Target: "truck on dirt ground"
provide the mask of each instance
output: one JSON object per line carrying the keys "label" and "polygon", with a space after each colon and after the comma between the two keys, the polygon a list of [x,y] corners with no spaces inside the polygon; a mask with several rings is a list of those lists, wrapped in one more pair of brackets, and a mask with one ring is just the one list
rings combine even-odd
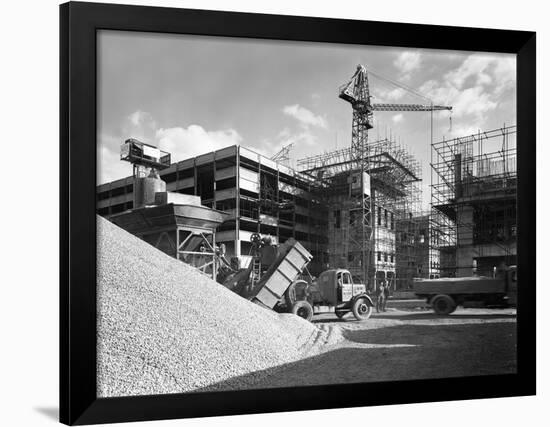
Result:
{"label": "truck on dirt ground", "polygon": [[300,243],[293,239],[289,239],[283,244],[278,246],[272,245],[270,240],[255,233],[251,239],[253,244],[252,259],[248,267],[237,271],[226,277],[222,284],[248,300],[279,312],[290,312],[310,321],[315,313],[333,312],[340,318],[351,311],[357,320],[366,320],[371,316],[374,305],[363,284],[353,283],[352,276],[348,270],[340,269],[333,269],[322,272],[317,279],[313,279],[307,270],[307,266],[313,257]]}
{"label": "truck on dirt ground", "polygon": [[517,302],[517,269],[515,265],[499,270],[493,277],[483,276],[430,279],[416,279],[413,283],[413,291],[420,298],[425,299],[437,314],[444,315],[450,314],[456,310],[457,306],[472,307],[497,307],[515,306]]}
{"label": "truck on dirt ground", "polygon": [[352,313],[357,320],[366,320],[371,316],[374,305],[372,299],[367,293],[365,285],[360,283],[354,283],[351,273],[345,269],[330,269],[321,273],[318,278],[312,280],[308,283],[303,280],[292,284],[286,292],[286,298],[289,304],[300,304],[309,311],[310,309],[307,305],[311,307],[312,314],[333,313],[339,318],[343,318],[348,313]]}

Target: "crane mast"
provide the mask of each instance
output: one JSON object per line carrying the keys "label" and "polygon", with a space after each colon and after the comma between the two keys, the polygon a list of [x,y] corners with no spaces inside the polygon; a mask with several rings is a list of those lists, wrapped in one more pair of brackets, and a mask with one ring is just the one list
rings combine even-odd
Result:
{"label": "crane mast", "polygon": [[358,170],[361,190],[358,194],[351,195],[355,198],[356,214],[350,217],[349,251],[360,257],[361,263],[361,273],[362,279],[366,286],[371,286],[368,282],[373,231],[372,214],[373,205],[370,190],[365,191],[366,183],[366,173],[369,169],[369,157],[368,130],[372,128],[373,111],[370,99],[368,76],[365,66],[359,65],[350,82],[340,88],[339,97],[350,103],[353,111],[351,151],[352,163],[352,168]]}
{"label": "crane mast", "polygon": [[413,104],[371,104],[371,100],[367,70],[363,65],[359,64],[350,81],[339,88],[339,97],[351,104],[353,113],[351,147],[351,166],[353,171],[358,171],[361,182],[361,190],[359,194],[351,195],[356,198],[355,204],[357,213],[352,217],[350,211],[350,233],[349,238],[350,252],[360,253],[362,278],[368,287],[369,267],[373,242],[373,229],[374,221],[372,214],[374,208],[373,195],[370,188],[370,181],[367,175],[371,168],[369,164],[371,160],[370,146],[368,142],[368,130],[373,128],[373,111],[429,111],[431,115],[431,136],[433,140],[433,112],[439,110],[453,110],[450,106]]}

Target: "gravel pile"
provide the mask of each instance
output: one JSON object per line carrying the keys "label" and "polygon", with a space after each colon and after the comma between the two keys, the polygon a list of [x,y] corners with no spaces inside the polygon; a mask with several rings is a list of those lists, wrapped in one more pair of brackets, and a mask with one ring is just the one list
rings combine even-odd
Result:
{"label": "gravel pile", "polygon": [[228,389],[223,380],[246,374],[244,378],[231,381],[231,389],[253,388],[258,379],[265,379],[267,373],[259,371],[316,354],[342,339],[338,329],[327,327],[321,329],[294,315],[276,313],[248,302],[185,264],[170,257],[104,219],[98,216],[98,289],[97,393],[99,397],[187,392],[207,387],[211,389]]}

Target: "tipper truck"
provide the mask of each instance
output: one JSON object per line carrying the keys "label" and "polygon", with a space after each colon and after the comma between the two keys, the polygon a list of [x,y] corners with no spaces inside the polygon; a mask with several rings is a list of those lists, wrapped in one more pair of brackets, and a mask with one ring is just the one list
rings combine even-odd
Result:
{"label": "tipper truck", "polygon": [[319,313],[334,312],[337,317],[341,318],[351,311],[357,320],[365,320],[369,318],[372,313],[374,303],[367,293],[365,284],[354,283],[350,272],[345,269],[330,269],[321,273],[317,279],[308,287],[308,300],[313,307],[315,313]]}
{"label": "tipper truck", "polygon": [[461,305],[465,307],[496,306],[515,306],[517,301],[517,270],[516,266],[500,269],[493,277],[481,276],[451,278],[429,279],[416,279],[413,283],[413,291],[420,298],[425,299],[437,314],[446,315],[450,314],[456,310],[457,306]]}
{"label": "tipper truck", "polygon": [[293,313],[310,320],[310,313],[304,310],[301,304],[296,301],[289,302],[287,290],[292,286],[294,290],[296,285],[301,286],[304,282],[299,277],[313,257],[299,242],[293,239],[289,239],[283,244],[279,246],[272,245],[270,239],[255,233],[251,237],[252,247],[252,258],[248,267],[237,271],[227,277],[222,284],[241,296],[261,306],[279,311],[285,311]]}
{"label": "tipper truck", "polygon": [[295,239],[289,239],[283,244],[277,247],[267,238],[254,234],[251,240],[253,244],[252,259],[248,267],[233,273],[223,281],[223,285],[253,302],[276,311],[293,313],[310,321],[315,313],[333,312],[340,318],[351,311],[358,320],[365,320],[371,315],[374,304],[366,291],[365,285],[353,283],[350,272],[343,269],[335,269],[322,272],[316,281],[308,274],[308,280],[302,279],[313,256]]}

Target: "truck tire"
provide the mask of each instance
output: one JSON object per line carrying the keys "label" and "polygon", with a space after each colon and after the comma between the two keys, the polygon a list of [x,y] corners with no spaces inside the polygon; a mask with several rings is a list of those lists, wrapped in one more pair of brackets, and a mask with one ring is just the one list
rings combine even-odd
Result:
{"label": "truck tire", "polygon": [[442,315],[446,315],[450,314],[456,310],[456,304],[454,300],[450,296],[446,295],[436,295],[431,302],[432,307],[437,314]]}
{"label": "truck tire", "polygon": [[313,316],[313,309],[311,305],[306,301],[298,301],[293,304],[291,309],[291,313],[303,318],[304,319],[308,321],[311,321]]}
{"label": "truck tire", "polygon": [[352,309],[353,314],[357,320],[367,320],[371,316],[373,309],[372,305],[369,302],[367,298],[361,297],[355,300],[353,304]]}

